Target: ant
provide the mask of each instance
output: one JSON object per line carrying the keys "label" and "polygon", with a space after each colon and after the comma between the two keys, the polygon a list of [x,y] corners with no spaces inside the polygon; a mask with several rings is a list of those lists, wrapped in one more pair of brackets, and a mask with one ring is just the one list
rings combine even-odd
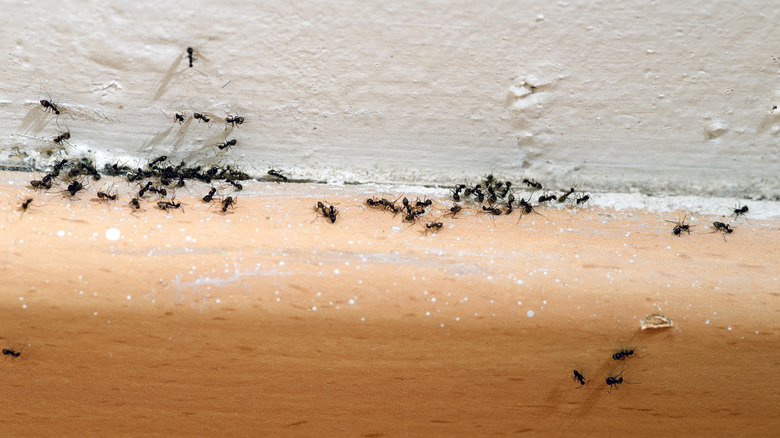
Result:
{"label": "ant", "polygon": [[149,189],[148,190],[153,193],[156,193],[162,196],[163,197],[167,196],[167,191],[165,188],[161,188],[149,187]]}
{"label": "ant", "polygon": [[56,162],[51,173],[51,175],[55,177],[59,176],[60,171],[62,168],[68,161],[67,159],[63,159],[57,162]]}
{"label": "ant", "polygon": [[606,378],[606,384],[610,386],[610,391],[609,389],[610,394],[613,388],[617,389],[617,385],[621,384],[625,382],[626,383],[633,384],[633,382],[631,382],[625,381],[622,375],[623,370],[621,370],[621,372],[615,376],[610,376]]}
{"label": "ant", "polygon": [[209,193],[202,198],[204,202],[209,203],[213,200],[213,197],[217,190],[216,188],[212,187],[211,186]]}
{"label": "ant", "polygon": [[60,111],[56,104],[53,103],[48,100],[41,100],[40,103],[44,108],[45,111],[48,112],[50,111],[59,116],[60,112]]}
{"label": "ant", "polygon": [[97,192],[97,195],[99,199],[104,200],[114,200],[118,199],[116,194],[111,194],[108,192],[101,189],[101,190]]}
{"label": "ant", "polygon": [[152,190],[153,189],[152,186],[153,182],[149,181],[148,181],[146,185],[138,192],[138,198],[142,198],[145,195],[146,191]]}
{"label": "ant", "polygon": [[680,236],[683,231],[687,232],[690,236],[690,228],[692,225],[685,224],[685,215],[683,219],[683,220],[677,222],[668,220],[664,220],[667,222],[674,223],[676,224],[674,228],[673,229],[673,234],[679,236]]}
{"label": "ant", "polygon": [[[318,200],[316,207],[315,205],[315,210],[320,210],[324,217],[331,220],[331,223],[335,223],[336,219],[338,215],[338,210],[333,205],[325,206],[325,204]],[[379,202],[374,202],[376,201],[370,200],[375,203],[372,206],[379,204]]]}
{"label": "ant", "polygon": [[[546,218],[546,216],[542,215],[542,214],[535,210],[534,206],[532,205],[523,198],[521,198],[518,202],[521,208],[522,213],[524,214],[535,213],[541,216]],[[519,224],[519,220],[518,218],[518,222]],[[522,219],[522,214],[521,217]]]}
{"label": "ant", "polygon": [[53,138],[53,141],[59,145],[62,141],[70,139],[71,135],[69,130],[66,132],[61,134]]}
{"label": "ant", "polygon": [[84,189],[84,187],[82,183],[78,181],[73,181],[72,183],[68,185],[67,190],[69,192],[71,196],[75,196],[77,192],[83,189]]}
{"label": "ant", "polygon": [[522,182],[528,186],[538,190],[540,190],[543,188],[541,184],[533,179],[529,179],[525,178]]}
{"label": "ant", "polygon": [[185,116],[181,114],[177,113],[175,113],[175,117],[174,115],[175,121],[173,122],[177,122],[180,124],[182,124],[184,122],[185,118]]}
{"label": "ant", "polygon": [[194,113],[193,116],[195,119],[199,119],[203,121],[205,123],[209,123],[210,121],[210,119],[205,115],[198,113]]}
{"label": "ant", "polygon": [[738,207],[734,209],[733,208],[734,220],[735,221],[737,220],[739,216],[743,216],[750,211],[747,205],[744,206]]}
{"label": "ant", "polygon": [[226,118],[226,124],[233,125],[231,126],[236,127],[237,125],[241,125],[244,121],[244,117],[228,115]]}
{"label": "ant", "polygon": [[580,386],[584,386],[586,383],[584,377],[578,370],[574,369],[573,372],[573,380],[579,382]]}
{"label": "ant", "polygon": [[481,190],[481,189],[480,185],[478,185],[473,189],[473,193],[475,193],[477,197],[477,199],[479,203],[483,203],[484,201],[484,194]]}
{"label": "ant", "polygon": [[237,144],[237,140],[235,139],[233,139],[229,141],[226,141],[222,144],[218,145],[218,148],[221,150],[229,148],[236,145]]}
{"label": "ant", "polygon": [[167,160],[169,158],[168,157],[164,155],[155,159],[148,163],[148,167],[153,168],[158,164],[163,162]]}
{"label": "ant", "polygon": [[558,197],[557,202],[562,203],[566,201],[568,197],[574,193],[575,189],[576,188],[572,187],[568,190],[561,189],[561,193],[562,191],[564,193]]}
{"label": "ant", "polygon": [[327,210],[327,212],[326,217],[330,219],[331,223],[335,223],[337,215],[338,215],[338,210],[332,205],[330,205]]}
{"label": "ant", "polygon": [[239,183],[229,178],[226,178],[225,181],[230,184],[234,186],[237,189],[235,190],[241,191],[243,188],[243,186]]}
{"label": "ant", "polygon": [[21,354],[21,352],[18,352],[11,349],[3,349],[2,352],[3,355],[8,355],[14,357],[19,357]]}
{"label": "ant", "polygon": [[488,212],[494,215],[500,215],[503,213],[502,212],[499,208],[490,206],[491,207],[486,206],[482,206],[482,210],[486,212]]}
{"label": "ant", "polygon": [[192,68],[193,66],[193,53],[194,51],[192,47],[188,47],[187,50],[189,61],[189,67]]}
{"label": "ant", "polygon": [[416,220],[417,216],[421,215],[425,213],[424,211],[415,210],[410,212],[406,215],[404,216],[404,220],[407,221],[412,222]]}
{"label": "ant", "polygon": [[236,201],[233,197],[229,196],[223,200],[222,203],[222,207],[221,209],[223,213],[227,212],[227,209],[236,203]]}
{"label": "ant", "polygon": [[134,197],[129,203],[129,204],[134,210],[138,210],[141,208],[138,197]]}
{"label": "ant", "polygon": [[550,201],[556,201],[557,199],[556,195],[552,194],[545,194],[547,195],[542,195],[538,198],[538,202],[541,203],[547,202]]}
{"label": "ant", "polygon": [[505,213],[507,215],[511,214],[514,210],[513,203],[515,202],[515,198],[514,195],[510,194],[508,198],[506,203],[507,207]]}
{"label": "ant", "polygon": [[425,225],[427,229],[426,232],[430,231],[437,232],[441,230],[443,226],[443,222],[433,222]]}
{"label": "ant", "polygon": [[721,222],[717,221],[712,223],[713,228],[717,231],[721,231],[723,234],[724,241],[725,239],[725,234],[729,234],[733,232],[734,231],[728,224]]}
{"label": "ant", "polygon": [[281,172],[273,169],[272,169],[268,171],[267,174],[280,179],[285,182],[289,179],[288,178],[280,173]]}
{"label": "ant", "polygon": [[34,199],[32,198],[27,198],[27,199],[23,201],[19,208],[21,209],[22,214],[27,211],[29,207],[32,203]]}
{"label": "ant", "polygon": [[181,203],[177,203],[172,201],[158,201],[157,205],[159,209],[167,211],[168,209],[173,208],[177,209],[181,207]]}
{"label": "ant", "polygon": [[51,175],[47,175],[41,180],[34,180],[30,181],[30,185],[36,190],[43,189],[47,190],[51,189],[52,185],[51,179]]}
{"label": "ant", "polygon": [[630,356],[634,355],[634,350],[633,348],[631,349],[622,349],[618,352],[613,354],[612,357],[615,360],[625,360],[629,358]]}
{"label": "ant", "polygon": [[504,184],[504,189],[500,196],[503,198],[504,197],[506,197],[509,192],[512,185],[512,182],[510,181],[506,181]]}
{"label": "ant", "polygon": [[463,208],[459,205],[455,204],[449,209],[449,213],[446,213],[451,217],[455,217],[462,209]]}
{"label": "ant", "polygon": [[588,202],[590,198],[591,197],[587,194],[575,200],[577,206],[578,205],[583,204]]}
{"label": "ant", "polygon": [[460,195],[460,191],[466,189],[466,184],[462,184],[455,187],[452,192],[452,197],[454,201],[459,202],[461,199]]}

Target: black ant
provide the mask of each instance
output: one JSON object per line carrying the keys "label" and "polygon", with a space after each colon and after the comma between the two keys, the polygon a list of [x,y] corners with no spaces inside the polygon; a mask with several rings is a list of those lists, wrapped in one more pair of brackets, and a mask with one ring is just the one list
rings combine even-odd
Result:
{"label": "black ant", "polygon": [[41,180],[34,180],[30,181],[30,185],[36,190],[42,189],[47,190],[51,189],[52,185],[51,179],[51,175],[47,175]]}
{"label": "black ant", "polygon": [[143,198],[146,192],[152,189],[152,186],[153,182],[149,181],[148,181],[146,185],[138,192],[138,198]]}
{"label": "black ant", "polygon": [[41,100],[40,103],[44,108],[45,111],[50,111],[59,116],[60,112],[60,111],[56,104],[53,103],[48,100]]}
{"label": "black ant", "polygon": [[53,141],[58,144],[66,140],[70,139],[71,135],[69,130],[66,132],[61,134],[53,138]]}
{"label": "black ant", "polygon": [[[318,200],[316,207],[315,205],[315,210],[320,210],[324,217],[331,220],[331,223],[335,223],[336,219],[338,215],[338,210],[333,205],[325,206],[325,204]],[[378,202],[375,202],[374,205],[378,205]]]}
{"label": "black ant", "polygon": [[494,215],[500,215],[503,213],[502,212],[499,208],[490,206],[491,207],[486,206],[482,206],[482,210],[486,212],[488,212]]}
{"label": "black ant", "polygon": [[172,201],[159,201],[157,204],[158,208],[162,210],[166,210],[173,208],[177,209],[181,207],[181,203],[177,203]]}
{"label": "black ant", "polygon": [[484,194],[481,190],[481,186],[479,184],[472,188],[471,193],[475,194],[478,201],[480,203],[484,202]]}
{"label": "black ant", "polygon": [[181,114],[177,113],[175,113],[174,119],[175,117],[175,122],[177,122],[180,124],[182,124],[184,122],[185,118],[185,116]]}
{"label": "black ant", "polygon": [[540,190],[544,187],[538,182],[532,179],[526,179],[528,178],[522,180],[522,182],[528,186],[538,190]]}
{"label": "black ant", "polygon": [[139,199],[138,197],[134,197],[129,203],[129,204],[133,209],[138,210],[141,208],[140,204]]}
{"label": "black ant", "polygon": [[502,193],[501,194],[501,198],[506,197],[509,192],[512,185],[512,182],[510,181],[506,181],[504,184],[504,189]]}
{"label": "black ant", "polygon": [[613,354],[612,357],[615,360],[625,360],[629,358],[630,356],[634,355],[634,349],[622,349],[618,352]]}
{"label": "black ant", "polygon": [[724,241],[725,239],[725,234],[729,234],[733,232],[734,231],[728,224],[721,222],[717,221],[712,223],[713,228],[717,231],[721,231],[723,234]]}
{"label": "black ant", "polygon": [[155,159],[148,163],[148,167],[150,168],[154,168],[157,164],[161,163],[167,160],[169,158],[168,157],[164,155]]}
{"label": "black ant", "polygon": [[237,189],[235,190],[241,191],[243,188],[243,186],[239,183],[229,178],[226,178],[225,181],[230,184],[234,186]]}
{"label": "black ant", "polygon": [[584,377],[578,370],[574,369],[573,372],[573,380],[579,382],[580,386],[584,386],[586,383]]}
{"label": "black ant", "polygon": [[192,68],[193,66],[193,53],[194,51],[192,47],[188,47],[187,50],[189,61],[189,67]]}
{"label": "black ant", "polygon": [[451,217],[455,217],[462,209],[463,208],[459,205],[455,204],[449,209],[449,213],[446,213]]}
{"label": "black ant", "polygon": [[194,113],[193,116],[193,118],[202,120],[205,123],[209,123],[210,121],[210,119],[205,115],[198,113]]}
{"label": "black ant", "polygon": [[22,214],[27,211],[29,207],[32,203],[34,199],[32,198],[27,198],[27,199],[23,201],[19,208],[21,209]]}
{"label": "black ant", "polygon": [[244,117],[228,115],[226,118],[226,124],[233,125],[231,126],[236,127],[237,125],[241,125],[244,121]]}
{"label": "black ant", "polygon": [[237,202],[236,201],[233,197],[229,196],[223,200],[222,203],[222,207],[221,209],[223,213],[228,211],[226,210]]}
{"label": "black ant", "polygon": [[460,195],[460,191],[466,189],[466,185],[465,184],[461,184],[461,185],[455,187],[452,192],[452,197],[454,201],[459,202],[461,199]]}
{"label": "black ant", "polygon": [[427,229],[426,232],[429,231],[437,232],[441,230],[443,226],[443,222],[433,222],[425,225]]}
{"label": "black ant", "polygon": [[624,380],[622,376],[622,369],[621,372],[615,376],[610,376],[606,378],[606,384],[610,386],[610,391],[609,389],[610,394],[613,388],[617,389],[618,385],[623,383],[634,384],[634,382],[629,382]]}
{"label": "black ant", "polygon": [[82,183],[78,181],[73,181],[72,183],[67,186],[67,190],[70,194],[71,196],[75,196],[77,192],[83,189],[84,189],[84,187]]}
{"label": "black ant", "polygon": [[272,169],[268,171],[267,174],[282,180],[282,181],[286,181],[289,179],[288,178],[280,173],[281,172],[273,169]]}
{"label": "black ant", "polygon": [[3,355],[8,355],[15,358],[15,357],[19,357],[21,354],[21,352],[18,352],[11,349],[3,349],[2,352]]}
{"label": "black ant", "polygon": [[737,220],[739,216],[743,216],[750,211],[747,205],[744,206],[738,207],[734,209],[733,208],[734,220],[735,221]]}
{"label": "black ant", "polygon": [[56,162],[51,173],[51,175],[55,177],[58,176],[62,168],[68,161],[67,159],[63,159],[58,162]]}
{"label": "black ant", "polygon": [[407,221],[412,222],[416,220],[418,215],[419,216],[425,213],[424,211],[415,210],[410,212],[404,216],[404,220]]}
{"label": "black ant", "polygon": [[557,199],[556,195],[552,194],[544,194],[546,195],[542,195],[538,198],[538,202],[541,203],[547,202],[550,201],[556,201]]}
{"label": "black ant", "polygon": [[102,200],[114,200],[118,199],[116,194],[111,194],[108,192],[101,189],[101,191],[98,191],[97,194],[98,198]]}
{"label": "black ant", "polygon": [[674,228],[673,229],[673,234],[679,236],[680,236],[683,231],[688,233],[689,235],[690,233],[690,227],[693,225],[685,224],[685,216],[681,221],[675,222],[676,221],[664,220],[667,222],[674,223],[676,224]]}
{"label": "black ant", "polygon": [[571,188],[567,190],[561,189],[561,193],[562,191],[564,193],[558,197],[557,202],[562,203],[566,201],[568,197],[574,193],[575,189],[576,188],[572,187]]}
{"label": "black ant", "polygon": [[161,188],[149,187],[149,189],[148,190],[153,193],[156,193],[162,196],[163,197],[167,196],[168,193],[166,189],[165,188]]}
{"label": "black ant", "polygon": [[217,190],[216,188],[212,187],[211,188],[209,192],[209,193],[202,198],[204,202],[209,203],[213,200],[213,197]]}
{"label": "black ant", "polygon": [[328,208],[326,216],[328,218],[332,221],[330,222],[335,224],[336,218],[338,215],[338,210],[332,205],[331,204]]}
{"label": "black ant", "polygon": [[505,213],[507,215],[511,214],[514,210],[513,204],[515,201],[515,197],[511,193],[507,199],[506,205],[507,207]]}
{"label": "black ant", "polygon": [[218,145],[218,148],[221,150],[229,148],[236,145],[237,144],[237,140],[235,139],[231,139],[230,141],[226,141],[222,144]]}
{"label": "black ant", "polygon": [[576,197],[575,203],[576,201],[576,205],[587,203],[591,197],[587,194],[581,197],[577,198]]}

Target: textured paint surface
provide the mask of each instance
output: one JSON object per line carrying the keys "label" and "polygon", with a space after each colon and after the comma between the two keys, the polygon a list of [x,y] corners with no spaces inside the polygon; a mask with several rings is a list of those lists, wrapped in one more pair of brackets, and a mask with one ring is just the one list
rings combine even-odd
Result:
{"label": "textured paint surface", "polygon": [[[605,3],[467,2],[294,2],[137,2],[89,4],[77,2],[4,2],[0,44],[5,62],[0,65],[0,165],[47,160],[53,137],[68,130],[73,134],[64,148],[70,155],[91,154],[101,161],[128,161],[134,165],[154,155],[167,154],[174,160],[235,163],[258,175],[275,166],[299,177],[326,181],[448,183],[490,171],[508,176],[522,174],[599,190],[778,198],[780,186],[777,179],[780,112],[772,108],[780,102],[779,10],[772,1],[750,1],[737,4],[696,0],[688,3],[627,1],[617,6]],[[198,111],[219,119],[208,125],[191,120],[174,126],[173,113]],[[43,112],[40,99],[50,99],[64,110],[58,118]],[[224,130],[227,113],[246,117],[240,128]],[[225,152],[213,146],[234,137],[239,143]],[[194,67],[189,69],[186,47],[195,48]]]}

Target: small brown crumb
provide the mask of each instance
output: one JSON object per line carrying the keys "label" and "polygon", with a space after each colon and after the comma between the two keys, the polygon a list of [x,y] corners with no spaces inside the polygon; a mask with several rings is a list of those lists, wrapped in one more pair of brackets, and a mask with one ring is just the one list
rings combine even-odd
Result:
{"label": "small brown crumb", "polygon": [[644,330],[649,328],[652,329],[659,329],[673,327],[673,321],[669,318],[660,314],[654,313],[645,316],[641,320],[641,329]]}

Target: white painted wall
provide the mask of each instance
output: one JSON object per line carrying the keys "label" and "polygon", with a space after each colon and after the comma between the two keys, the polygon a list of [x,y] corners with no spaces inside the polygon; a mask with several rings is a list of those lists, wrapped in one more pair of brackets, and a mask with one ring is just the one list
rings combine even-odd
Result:
{"label": "white painted wall", "polygon": [[[691,0],[685,2],[634,0],[618,2],[444,1],[192,1],[30,1],[2,0],[0,40],[4,62],[0,66],[0,163],[8,165],[52,146],[48,139],[59,133],[54,118],[43,112],[38,100],[51,97],[65,110],[56,121],[72,133],[70,153],[89,151],[102,160],[136,159],[166,154],[174,159],[232,162],[260,175],[273,165],[299,177],[350,181],[446,183],[490,172],[509,177],[521,174],[564,184],[576,182],[589,189],[778,197],[780,111],[771,108],[780,103],[780,7],[775,0],[731,2]],[[209,127],[196,123],[172,125],[173,112],[195,110],[223,117],[228,112],[246,117],[246,124],[230,133],[218,122]],[[217,155],[212,146],[228,135],[240,142],[233,150]],[[196,49],[195,68],[188,68],[185,50],[189,45]]]}

